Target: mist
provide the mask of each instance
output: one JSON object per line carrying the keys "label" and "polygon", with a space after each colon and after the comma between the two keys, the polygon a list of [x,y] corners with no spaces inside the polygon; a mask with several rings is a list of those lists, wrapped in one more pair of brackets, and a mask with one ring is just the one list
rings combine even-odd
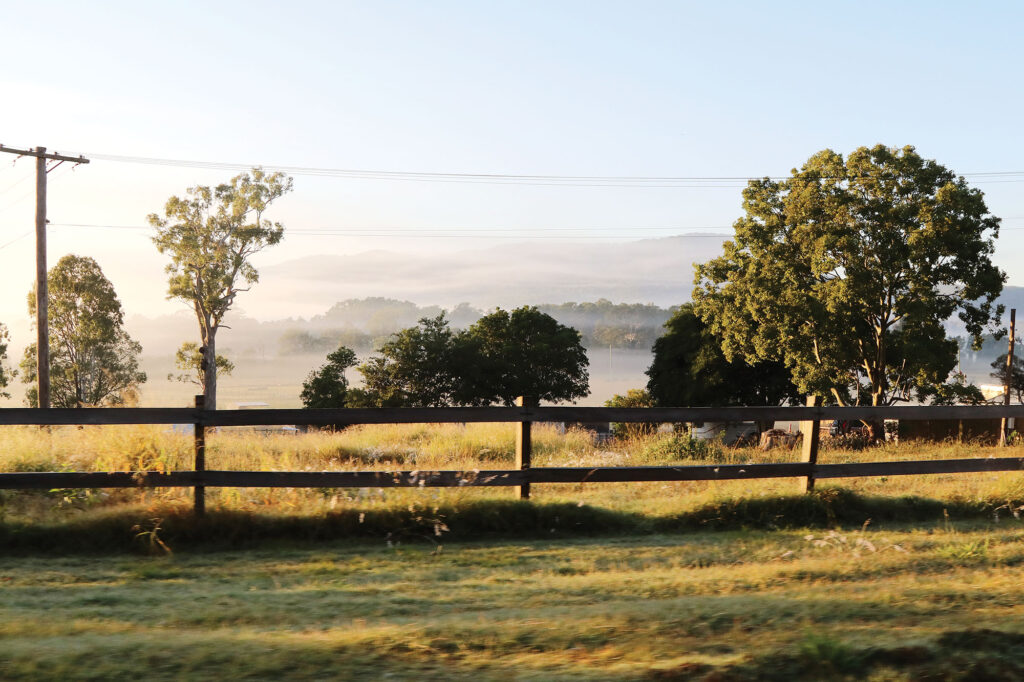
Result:
{"label": "mist", "polygon": [[[532,242],[438,254],[377,250],[358,254],[310,256],[260,268],[260,283],[240,297],[218,335],[218,351],[236,363],[233,375],[219,378],[221,403],[228,408],[239,402],[264,402],[273,407],[299,407],[302,381],[340,344],[354,349],[362,363],[393,333],[444,312],[453,328],[464,328],[492,309],[533,305],[579,331],[590,358],[590,395],[578,404],[599,405],[616,394],[645,386],[653,342],[661,333],[673,307],[690,300],[694,265],[720,254],[721,238],[701,234],[626,242]],[[128,308],[125,329],[143,346],[142,367],[149,379],[142,387],[143,406],[189,405],[199,387],[171,380],[174,352],[184,341],[199,341],[194,316],[187,310],[150,317]],[[975,383],[990,383],[990,361],[1005,350],[1005,342],[990,341],[980,353],[964,349],[961,367]],[[25,346],[34,339],[27,316],[3,321],[11,328],[10,363],[17,366]],[[1024,287],[1006,287],[1001,300],[1009,308],[1024,304]],[[13,396],[0,405],[22,405],[25,385],[16,380],[7,389]],[[153,299],[163,302],[163,278],[149,278],[137,286],[151,288]],[[965,335],[956,317],[946,323],[950,336]],[[350,384],[359,386],[361,376],[352,370]]]}

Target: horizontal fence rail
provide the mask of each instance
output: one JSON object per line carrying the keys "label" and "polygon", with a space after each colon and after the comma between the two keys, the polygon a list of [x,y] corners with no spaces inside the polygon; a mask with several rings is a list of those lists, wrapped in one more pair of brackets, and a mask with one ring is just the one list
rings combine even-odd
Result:
{"label": "horizontal fence rail", "polygon": [[[203,514],[206,487],[319,487],[323,488],[517,486],[521,497],[528,497],[531,484],[726,480],[801,477],[809,491],[817,479],[952,473],[1024,471],[1024,458],[1010,457],[817,464],[817,438],[804,438],[802,462],[723,465],[619,467],[531,467],[530,423],[537,422],[590,423],[613,422],[679,423],[684,422],[799,421],[803,432],[817,435],[820,421],[959,420],[1024,418],[1024,405],[857,407],[722,407],[664,408],[538,407],[523,399],[514,407],[393,408],[204,410],[199,395],[194,408],[164,408],[0,409],[0,426],[175,424],[193,425],[195,432],[195,471],[82,472],[28,472],[0,473],[0,489],[37,489],[195,487],[195,510]],[[205,430],[210,427],[307,425],[314,426],[419,423],[469,423],[474,422],[517,423],[516,469],[456,471],[225,471],[205,469]]]}
{"label": "horizontal fence rail", "polygon": [[727,407],[641,408],[577,407],[473,407],[216,410],[200,410],[193,408],[88,408],[70,409],[8,408],[0,409],[0,425],[70,425],[199,424],[206,426],[333,425],[420,423],[523,422],[646,422],[677,423],[687,422],[800,421],[837,419],[851,421],[880,421],[886,419],[920,420],[1024,418],[1024,405],[982,405],[978,406],[806,407]]}

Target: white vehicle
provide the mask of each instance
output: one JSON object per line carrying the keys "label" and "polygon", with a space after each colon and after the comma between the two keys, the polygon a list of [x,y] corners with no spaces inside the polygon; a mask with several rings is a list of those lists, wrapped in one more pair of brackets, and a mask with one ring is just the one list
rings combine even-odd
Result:
{"label": "white vehicle", "polygon": [[757,425],[752,422],[705,422],[700,426],[694,426],[691,431],[691,435],[696,439],[705,440],[721,439],[724,444],[731,445],[740,440],[757,434]]}

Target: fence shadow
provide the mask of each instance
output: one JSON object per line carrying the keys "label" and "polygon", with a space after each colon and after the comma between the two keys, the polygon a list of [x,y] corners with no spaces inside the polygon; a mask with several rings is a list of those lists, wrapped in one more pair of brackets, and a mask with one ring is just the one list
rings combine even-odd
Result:
{"label": "fence shadow", "polygon": [[0,549],[3,553],[48,554],[155,552],[186,550],[209,551],[281,546],[304,546],[336,541],[418,544],[428,546],[444,543],[502,539],[531,539],[540,540],[738,530],[779,530],[803,528],[859,527],[869,520],[872,525],[991,519],[996,508],[1007,504],[1007,500],[941,500],[914,496],[892,497],[868,496],[837,488],[822,488],[812,494],[726,499],[676,514],[658,516],[624,512],[574,503],[541,503],[517,500],[480,500],[454,505],[416,505],[383,509],[349,509],[313,515],[250,512],[212,508],[201,518],[186,506],[136,507],[89,511],[62,522],[0,521]]}

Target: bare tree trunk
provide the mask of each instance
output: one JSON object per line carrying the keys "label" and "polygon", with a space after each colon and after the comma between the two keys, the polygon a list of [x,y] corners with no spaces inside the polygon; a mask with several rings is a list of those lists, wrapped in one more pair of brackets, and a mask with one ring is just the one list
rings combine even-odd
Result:
{"label": "bare tree trunk", "polygon": [[215,340],[216,329],[210,329],[204,342],[202,350],[203,359],[201,368],[204,376],[204,403],[205,409],[216,410],[217,382],[216,351]]}
{"label": "bare tree trunk", "polygon": [[[885,436],[884,426],[884,422],[879,420],[864,420],[863,422],[867,429],[869,442],[873,443],[877,443],[884,440]],[[872,396],[872,406],[877,406],[881,405],[881,393],[876,391]]]}

